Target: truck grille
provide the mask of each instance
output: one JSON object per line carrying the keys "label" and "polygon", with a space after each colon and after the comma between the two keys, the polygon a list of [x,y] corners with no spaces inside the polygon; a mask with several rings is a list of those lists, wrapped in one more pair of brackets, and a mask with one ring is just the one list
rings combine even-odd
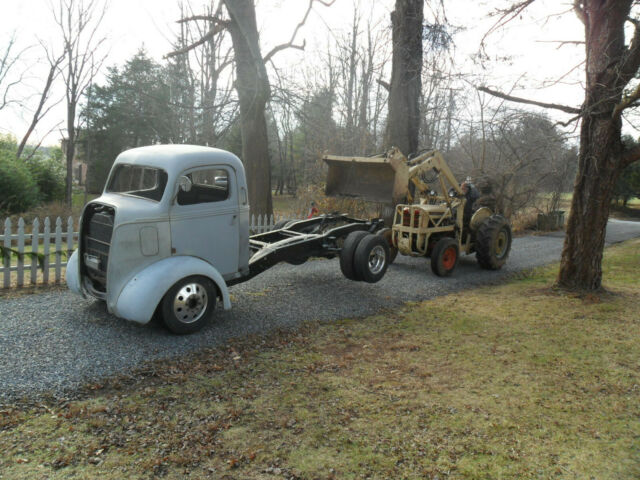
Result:
{"label": "truck grille", "polygon": [[83,222],[83,237],[82,241],[84,270],[86,274],[92,282],[94,288],[101,292],[106,292],[106,281],[108,260],[113,227],[114,212],[112,208],[101,205],[94,205],[87,209],[87,223]]}

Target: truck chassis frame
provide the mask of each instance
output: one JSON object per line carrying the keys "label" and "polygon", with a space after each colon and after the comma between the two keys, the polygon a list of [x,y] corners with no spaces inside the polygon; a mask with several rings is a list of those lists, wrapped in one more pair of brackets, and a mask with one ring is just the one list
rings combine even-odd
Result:
{"label": "truck chassis frame", "polygon": [[303,220],[293,220],[287,223],[285,227],[263,233],[252,235],[249,240],[251,256],[249,263],[249,273],[239,278],[228,281],[226,285],[230,286],[247,281],[282,261],[296,265],[303,263],[310,257],[332,258],[340,253],[344,239],[351,233],[357,231],[364,231],[372,234],[384,228],[384,220],[380,218],[368,220],[353,218],[343,214],[328,214]]}

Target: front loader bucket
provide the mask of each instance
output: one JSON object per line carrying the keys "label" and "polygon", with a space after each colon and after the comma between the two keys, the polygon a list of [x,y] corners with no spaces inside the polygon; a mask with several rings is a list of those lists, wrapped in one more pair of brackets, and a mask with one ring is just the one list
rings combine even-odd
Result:
{"label": "front loader bucket", "polygon": [[389,158],[384,156],[368,157],[344,157],[327,155],[323,157],[329,168],[325,192],[327,196],[351,197],[373,202],[388,204],[394,204],[403,200],[407,193],[408,177],[408,169],[403,159]]}

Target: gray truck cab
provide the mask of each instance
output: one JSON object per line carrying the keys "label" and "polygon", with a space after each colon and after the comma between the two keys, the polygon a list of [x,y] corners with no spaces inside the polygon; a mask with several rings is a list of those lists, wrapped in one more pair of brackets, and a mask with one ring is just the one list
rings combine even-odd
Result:
{"label": "gray truck cab", "polygon": [[159,145],[131,149],[120,154],[114,162],[102,195],[85,206],[81,220],[78,248],[68,260],[67,281],[70,289],[85,296],[89,295],[105,301],[109,312],[119,317],[140,323],[147,323],[159,308],[170,329],[180,334],[198,330],[214,308],[217,297],[222,300],[224,308],[230,308],[227,282],[248,274],[249,250],[249,210],[247,186],[243,165],[235,155],[225,151],[208,147],[181,145]]}

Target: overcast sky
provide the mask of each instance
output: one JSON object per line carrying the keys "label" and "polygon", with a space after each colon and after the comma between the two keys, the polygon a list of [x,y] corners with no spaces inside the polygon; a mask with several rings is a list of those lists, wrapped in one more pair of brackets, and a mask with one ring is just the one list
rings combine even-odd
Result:
{"label": "overcast sky", "polygon": [[[561,47],[552,41],[566,40],[573,41],[583,39],[582,25],[571,11],[571,2],[538,0],[527,13],[491,35],[488,40],[488,52],[493,60],[483,69],[469,61],[470,54],[477,53],[480,41],[496,19],[488,18],[488,13],[506,4],[500,1],[444,0],[449,23],[465,28],[456,37],[456,60],[460,72],[484,77],[483,83],[509,91],[517,80],[518,86],[513,93],[543,101],[579,105],[583,93],[578,83],[582,77],[580,68],[558,83],[542,88],[560,77],[584,59],[584,46],[566,45]],[[106,65],[122,64],[143,45],[151,56],[158,60],[171,49],[170,43],[176,28],[175,20],[179,17],[179,0],[108,0],[108,10],[102,24],[102,34],[107,37],[106,47],[109,53]],[[278,67],[297,69],[302,65],[312,68],[314,59],[326,44],[347,31],[355,5],[374,21],[387,25],[394,0],[336,0],[333,6],[327,8],[318,3],[304,28],[299,32],[298,41],[306,40],[307,47],[304,52],[293,50],[277,55]],[[54,0],[0,0],[0,51],[4,51],[8,38],[14,33],[20,49],[37,44],[39,40],[52,45],[59,43],[57,27],[53,22],[50,5]],[[257,11],[263,54],[275,45],[288,41],[293,30],[304,14],[308,0],[257,0]],[[0,133],[11,133],[20,138],[26,129],[32,112],[21,107],[0,110]],[[29,72],[19,92],[25,95],[42,84],[46,68],[36,62],[42,50],[35,45],[24,56]],[[34,142],[64,118],[64,106],[60,106],[52,111],[32,138]],[[45,144],[57,143],[62,133],[57,129],[47,136]],[[195,0],[191,2],[197,12],[198,5],[208,3],[201,0]],[[494,60],[501,57],[509,57],[508,61]],[[566,115],[555,116],[566,119]]]}

